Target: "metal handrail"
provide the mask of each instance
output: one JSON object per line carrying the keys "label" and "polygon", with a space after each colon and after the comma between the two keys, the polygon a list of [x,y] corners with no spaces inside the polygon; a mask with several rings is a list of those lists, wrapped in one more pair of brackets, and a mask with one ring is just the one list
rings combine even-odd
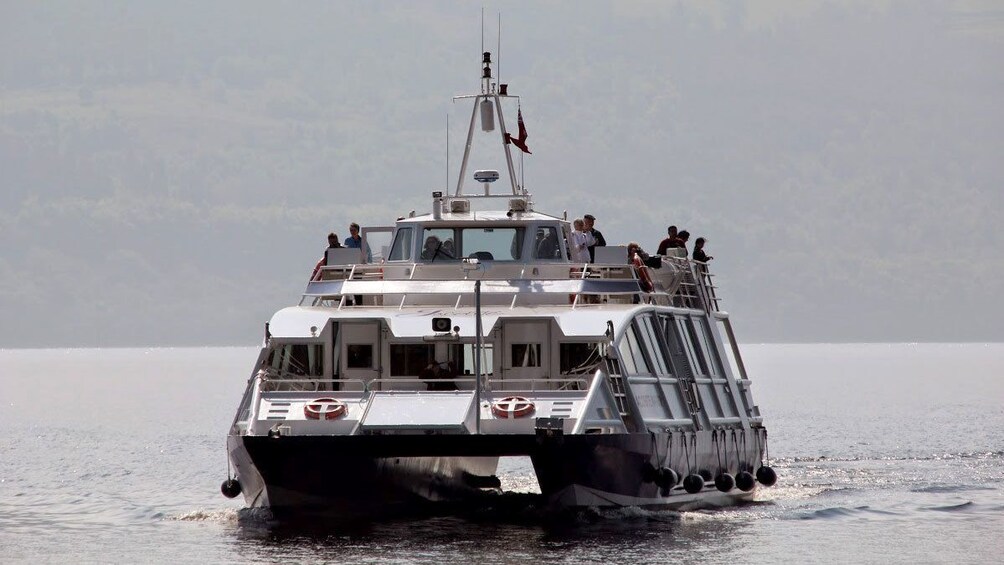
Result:
{"label": "metal handrail", "polygon": [[[411,378],[394,377],[373,379],[367,382],[364,389],[368,392],[373,392],[373,385],[386,383],[403,384],[451,383],[475,383],[477,379],[472,376],[463,376],[465,377],[428,379],[415,377]],[[398,392],[430,392],[428,391],[407,390]],[[395,391],[392,389],[381,389],[380,392],[389,391]],[[452,392],[450,391],[432,391],[435,392]]]}
{"label": "metal handrail", "polygon": [[[585,392],[588,385],[588,380],[583,378],[569,378],[561,379],[539,378],[516,379],[506,378],[488,379],[489,384],[506,384],[527,382],[531,383],[531,388],[527,389],[511,389],[504,391],[494,391],[497,392],[517,392],[528,391],[533,392],[537,391],[536,385],[539,383],[544,384],[562,384],[566,385],[575,384],[582,386],[582,392]],[[569,390],[564,387],[556,390]],[[555,389],[548,388],[543,390],[555,390]]]}
{"label": "metal handrail", "polygon": [[[282,379],[259,377],[259,384],[256,388],[259,394],[267,392],[287,392],[291,393],[310,392],[336,393],[341,392],[362,392],[366,393],[375,392],[374,387],[379,384],[423,384],[445,382],[460,384],[472,384],[477,381],[474,377],[466,375],[462,377],[435,379],[411,378],[394,377],[373,379],[366,381],[359,379]],[[564,378],[560,379],[540,378],[515,379],[509,378],[490,378],[488,384],[497,384],[530,383],[530,388],[524,389],[511,389],[515,391],[537,391],[539,386],[548,385],[548,388],[539,390],[555,390],[549,387],[557,384],[563,386],[574,384],[579,385],[584,391],[588,384],[588,378]],[[319,385],[332,383],[344,384],[351,383],[361,385],[362,391],[329,391],[317,390]],[[288,390],[265,390],[268,383],[285,384],[314,384],[314,389]],[[410,391],[399,392],[429,392],[427,391]],[[392,391],[395,389],[385,389],[380,391]],[[560,388],[556,390],[569,390],[566,388]]]}
{"label": "metal handrail", "polygon": [[[259,376],[259,382],[257,388],[258,393],[270,392],[342,392],[340,391],[326,391],[318,390],[318,386],[322,384],[342,384],[355,383],[359,384],[365,388],[366,381],[359,379],[327,378],[317,379],[301,378],[297,379],[283,378],[271,378],[267,376]],[[305,389],[295,390],[265,390],[267,383],[286,384],[297,384],[306,383],[315,385],[312,390]]]}
{"label": "metal handrail", "polygon": [[[696,261],[683,257],[664,256],[662,261],[683,271],[683,279],[670,292],[660,291],[649,293],[637,292],[651,301],[664,302],[678,307],[703,309],[709,313],[719,312],[721,299],[707,263]],[[541,263],[532,265],[542,275],[528,280],[525,276],[527,265],[522,265],[516,273],[507,272],[496,280],[505,280],[511,273],[521,280],[550,281],[596,279],[638,279],[638,274],[631,264]],[[407,277],[395,280],[433,281],[442,279],[422,277],[422,273],[448,272],[460,268],[458,263],[435,265],[424,263],[396,263],[392,265],[372,264],[338,265],[322,266],[316,281],[358,281],[384,279],[384,266],[407,269]],[[596,291],[577,294],[602,295],[622,295],[622,293]],[[574,300],[573,307],[590,305]],[[356,294],[367,294],[366,290],[357,290]],[[417,293],[407,291],[404,296]]]}

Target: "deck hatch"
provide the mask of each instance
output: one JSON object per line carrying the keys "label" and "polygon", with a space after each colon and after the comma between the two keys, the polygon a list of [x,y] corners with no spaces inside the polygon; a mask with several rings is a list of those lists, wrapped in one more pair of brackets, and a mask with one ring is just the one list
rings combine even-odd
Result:
{"label": "deck hatch", "polygon": [[469,433],[473,432],[474,406],[474,391],[466,391],[433,393],[429,392],[386,391],[373,393],[366,414],[361,423],[362,432],[417,433],[429,431],[439,431],[443,433]]}

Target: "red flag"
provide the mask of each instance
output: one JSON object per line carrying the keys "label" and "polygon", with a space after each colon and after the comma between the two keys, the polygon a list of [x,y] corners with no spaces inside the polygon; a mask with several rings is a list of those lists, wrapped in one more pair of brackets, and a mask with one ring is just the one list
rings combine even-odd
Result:
{"label": "red flag", "polygon": [[519,138],[513,138],[508,132],[506,135],[506,142],[511,143],[525,153],[532,154],[525,143],[528,136],[520,109],[518,111],[518,126]]}

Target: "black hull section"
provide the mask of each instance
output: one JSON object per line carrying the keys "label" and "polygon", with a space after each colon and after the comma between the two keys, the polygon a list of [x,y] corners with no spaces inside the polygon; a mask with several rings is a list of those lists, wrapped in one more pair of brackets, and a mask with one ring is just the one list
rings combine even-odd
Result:
{"label": "black hull section", "polygon": [[[710,439],[712,434],[699,432],[696,440],[685,450],[679,444],[669,449],[671,442],[667,434],[582,435],[547,438],[531,456],[540,487],[552,508],[564,508],[611,506],[635,506],[686,510],[714,506],[725,506],[752,499],[753,491],[745,492],[735,488],[723,493],[714,487],[713,477],[722,471],[734,475],[741,469],[750,471],[759,460],[759,453],[749,454],[747,459],[730,454],[730,464],[723,459],[719,467],[719,455]],[[666,467],[678,472],[680,483],[665,491],[658,486],[649,472],[660,467]],[[688,493],[683,489],[682,478],[691,473],[703,473],[712,477],[699,493]]]}
{"label": "black hull section", "polygon": [[[494,474],[499,456],[530,456],[542,493],[542,502],[552,509],[598,506],[640,506],[684,509],[732,504],[753,495],[733,488],[729,493],[718,492],[710,481],[701,493],[688,494],[679,486],[663,492],[645,473],[646,467],[670,466],[682,476],[703,469],[716,475],[718,454],[700,431],[691,453],[677,447],[678,453],[666,450],[672,442],[666,434],[575,435],[550,437],[525,435],[288,436],[273,438],[258,436],[229,437],[230,452],[249,506],[267,506],[280,518],[314,513],[345,516],[376,515],[429,504],[485,500],[487,477]],[[750,469],[759,458],[758,452],[745,461],[735,456],[725,470],[735,475],[739,466]]]}

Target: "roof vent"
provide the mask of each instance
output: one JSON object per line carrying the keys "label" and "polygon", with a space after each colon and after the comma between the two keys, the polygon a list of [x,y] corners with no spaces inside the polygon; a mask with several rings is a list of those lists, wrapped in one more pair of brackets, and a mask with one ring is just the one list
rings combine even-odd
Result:
{"label": "roof vent", "polygon": [[452,213],[469,213],[470,209],[470,201],[465,199],[450,199],[450,209]]}

